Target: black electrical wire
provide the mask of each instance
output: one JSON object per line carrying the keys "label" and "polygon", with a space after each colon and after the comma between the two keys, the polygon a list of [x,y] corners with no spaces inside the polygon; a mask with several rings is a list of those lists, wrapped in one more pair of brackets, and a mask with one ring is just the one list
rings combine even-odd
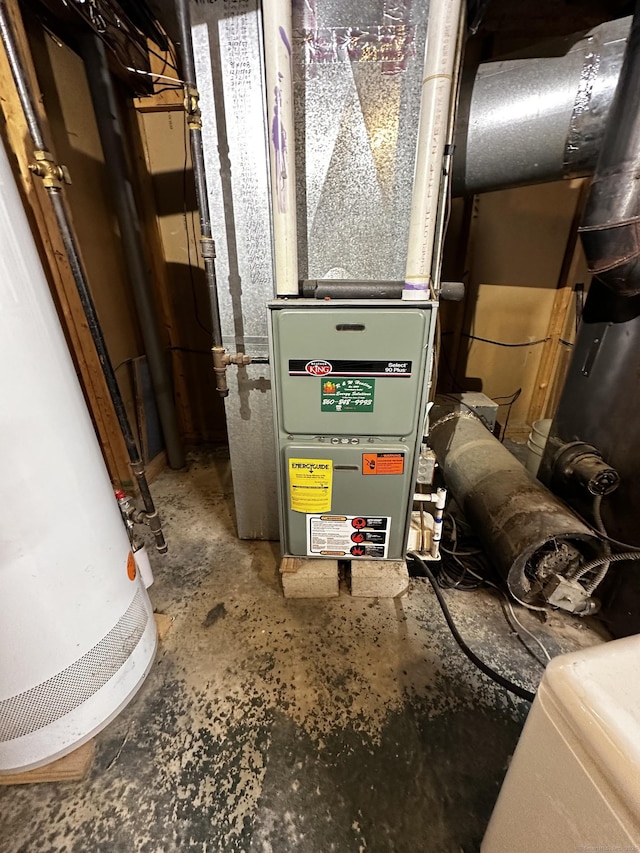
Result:
{"label": "black electrical wire", "polygon": [[[448,521],[451,527],[451,550],[441,543],[440,548],[442,558],[436,577],[439,587],[464,591],[473,591],[485,585],[493,589],[499,594],[503,613],[509,626],[518,638],[525,650],[542,666],[547,666],[527,643],[523,634],[531,638],[540,648],[548,662],[551,658],[546,648],[535,634],[529,631],[518,619],[513,609],[509,596],[500,583],[500,579],[491,566],[486,563],[482,549],[473,544],[463,547],[463,551],[458,549],[458,526],[463,524],[468,527],[467,523],[460,518],[456,519],[451,513],[445,511],[445,531]],[[494,580],[489,579],[488,574],[493,574]]]}
{"label": "black electrical wire", "polygon": [[503,403],[498,403],[499,406],[512,405],[518,399],[522,392],[522,388],[521,387],[511,394],[505,395],[495,396],[491,398],[496,402],[502,400],[507,401]]}
{"label": "black electrical wire", "polygon": [[189,353],[194,354],[198,354],[212,356],[211,350],[191,348],[187,347],[179,346],[170,346],[168,349],[171,351],[176,351]]}
{"label": "black electrical wire", "polygon": [[515,342],[508,342],[500,341],[462,332],[461,337],[502,347],[513,348],[528,347],[542,344],[551,340],[550,336],[544,338],[531,341]]}
{"label": "black electrical wire", "polygon": [[[464,338],[498,346],[510,348],[528,347],[543,344],[553,339],[551,336],[531,341],[513,342],[506,342],[488,338],[464,332],[460,332],[460,336]],[[443,332],[441,336],[446,336],[453,335],[453,332]]]}
{"label": "black electrical wire", "polygon": [[513,406],[520,395],[522,389],[519,390],[513,399],[508,405],[507,414],[505,418],[505,421],[500,440],[504,443]]}
{"label": "black electrical wire", "polygon": [[407,556],[419,565],[424,572],[432,587],[449,628],[456,642],[467,657],[478,669],[505,689],[522,699],[533,703],[535,697],[534,693],[514,683],[494,670],[483,661],[468,647],[458,631],[436,580],[429,566],[417,554],[410,552]]}
{"label": "black electrical wire", "polygon": [[158,89],[154,89],[153,96],[161,94],[168,91],[179,91],[183,92],[185,88],[181,85],[168,85]]}
{"label": "black electrical wire", "polygon": [[[437,575],[437,582],[440,587],[465,591],[473,591],[484,585],[485,581],[480,575],[473,571],[461,560],[457,556],[454,552],[450,552],[441,544],[440,549],[442,553],[442,557],[439,571]],[[470,556],[468,552],[461,552],[466,557]],[[475,567],[481,569],[480,565]]]}
{"label": "black electrical wire", "polygon": [[583,523],[585,523],[588,528],[600,538],[612,544],[629,551],[640,552],[640,546],[638,546],[623,542],[605,534],[604,532],[600,530],[591,522],[580,513],[572,506],[571,508],[573,513],[577,515]]}

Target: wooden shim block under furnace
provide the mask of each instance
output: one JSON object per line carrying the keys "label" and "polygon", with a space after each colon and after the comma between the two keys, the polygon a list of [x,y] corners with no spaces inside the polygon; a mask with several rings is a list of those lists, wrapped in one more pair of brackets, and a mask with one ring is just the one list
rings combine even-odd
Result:
{"label": "wooden shim block under furnace", "polygon": [[165,638],[173,623],[175,617],[160,613],[154,613],[154,618],[156,625],[158,640],[161,641]]}
{"label": "wooden shim block under furnace", "polygon": [[80,781],[86,776],[93,763],[95,755],[95,741],[92,739],[72,752],[41,767],[26,771],[0,775],[0,786],[49,782]]}
{"label": "wooden shim block under furnace", "polygon": [[281,574],[288,573],[296,573],[304,562],[304,561],[294,557],[284,556],[281,561],[279,570]]}

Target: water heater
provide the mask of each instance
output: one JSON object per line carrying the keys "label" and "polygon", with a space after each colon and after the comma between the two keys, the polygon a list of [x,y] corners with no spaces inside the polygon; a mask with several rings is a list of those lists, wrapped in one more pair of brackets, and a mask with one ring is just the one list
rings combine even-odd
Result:
{"label": "water heater", "polygon": [[353,560],[362,559],[399,560],[404,558],[420,449],[423,436],[437,304],[430,302],[405,302],[398,300],[347,300],[279,299],[270,303],[271,364],[273,377],[282,550],[288,556]]}
{"label": "water heater", "polygon": [[142,683],[152,663],[156,645],[156,631],[150,602],[130,551],[130,545],[68,350],[3,145],[0,146],[0,473],[0,773],[37,767],[76,748],[108,723],[129,700]]}

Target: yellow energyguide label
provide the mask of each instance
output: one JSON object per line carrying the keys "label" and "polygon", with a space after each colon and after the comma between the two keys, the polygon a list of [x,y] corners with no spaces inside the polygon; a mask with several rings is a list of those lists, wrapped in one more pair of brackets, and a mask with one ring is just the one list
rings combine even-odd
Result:
{"label": "yellow energyguide label", "polygon": [[291,458],[289,462],[289,478],[290,506],[292,511],[307,513],[316,513],[329,512],[331,508],[332,495],[333,463],[331,459],[307,459]]}

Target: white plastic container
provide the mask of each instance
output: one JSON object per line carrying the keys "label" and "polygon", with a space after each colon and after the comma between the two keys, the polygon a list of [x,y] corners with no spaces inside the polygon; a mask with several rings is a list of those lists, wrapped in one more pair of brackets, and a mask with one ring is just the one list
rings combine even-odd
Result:
{"label": "white plastic container", "polygon": [[543,419],[535,421],[532,425],[532,429],[528,437],[527,446],[528,451],[525,466],[532,475],[536,476],[543,456],[552,422],[552,419]]}
{"label": "white plastic container", "polygon": [[578,850],[625,851],[640,850],[640,635],[601,645],[554,659],[547,668],[506,777],[481,847],[482,853],[572,853]]}
{"label": "white plastic container", "polygon": [[130,552],[130,545],[4,148],[0,141],[0,496],[0,773],[37,767],[73,750],[106,725],[141,686],[155,656],[156,633],[151,604]]}

